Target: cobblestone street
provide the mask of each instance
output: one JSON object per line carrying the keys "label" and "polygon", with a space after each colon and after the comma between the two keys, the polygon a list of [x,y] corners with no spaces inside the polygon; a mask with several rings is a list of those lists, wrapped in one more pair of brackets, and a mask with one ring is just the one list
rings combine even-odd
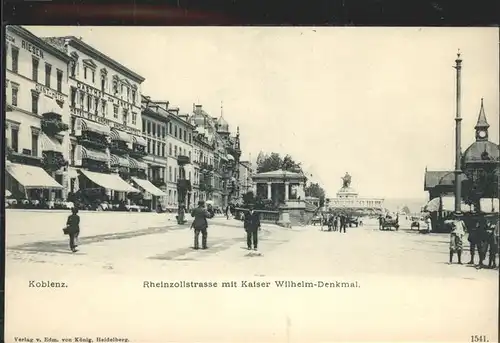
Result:
{"label": "cobblestone street", "polygon": [[[241,222],[220,217],[211,220],[209,230],[209,250],[197,252],[191,248],[193,234],[188,225],[180,226],[175,223],[174,216],[151,213],[81,213],[82,222],[80,251],[75,254],[69,252],[67,241],[61,230],[68,213],[7,211],[7,265],[6,274],[8,337],[24,335],[47,336],[53,331],[91,336],[108,332],[107,336],[128,337],[131,341],[151,342],[162,333],[167,341],[186,341],[251,342],[288,339],[293,341],[404,340],[411,331],[416,341],[470,341],[470,335],[486,335],[491,343],[497,340],[498,271],[477,269],[466,265],[448,265],[448,236],[440,234],[418,234],[404,225],[398,232],[379,231],[375,223],[367,222],[360,228],[348,228],[347,233],[321,231],[319,226],[285,229],[266,224],[260,233],[259,249],[263,256],[249,257]],[[270,288],[216,288],[194,289],[170,288],[143,288],[144,281],[238,281],[271,281]],[[278,288],[275,280],[359,282],[356,288]],[[68,288],[29,288],[31,280],[65,282]],[[82,325],[94,312],[109,319],[91,327]],[[24,324],[26,314],[35,315],[36,322],[31,324],[27,333]],[[467,251],[462,259],[467,262],[469,258]],[[477,315],[478,308],[488,312]],[[141,326],[134,325],[141,317]]]}

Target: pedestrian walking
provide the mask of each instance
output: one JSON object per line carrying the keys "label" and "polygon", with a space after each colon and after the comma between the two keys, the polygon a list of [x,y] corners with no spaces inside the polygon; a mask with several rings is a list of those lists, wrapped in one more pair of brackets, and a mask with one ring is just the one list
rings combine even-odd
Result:
{"label": "pedestrian walking", "polygon": [[339,231],[341,234],[343,230],[343,233],[346,233],[346,216],[342,215],[340,217],[340,226]]}
{"label": "pedestrian walking", "polygon": [[430,233],[432,232],[432,222],[430,217],[429,215],[426,219],[427,232]]}
{"label": "pedestrian walking", "polygon": [[337,216],[335,216],[333,220],[333,230],[334,232],[337,231],[339,224],[339,217]]}
{"label": "pedestrian walking", "polygon": [[194,249],[199,249],[199,236],[201,232],[202,238],[202,249],[207,249],[207,238],[208,232],[207,234],[208,223],[207,219],[214,218],[214,211],[209,204],[208,209],[205,208],[205,201],[198,201],[198,207],[194,209],[191,213],[191,215],[194,219],[191,226],[194,230]]}
{"label": "pedestrian walking", "polygon": [[488,267],[491,268],[496,268],[496,256],[498,252],[498,232],[499,228],[498,219],[496,224],[491,221],[488,222],[487,229],[486,238],[487,238],[486,242],[487,250],[489,246],[489,258]]}
{"label": "pedestrian walking", "polygon": [[247,249],[250,250],[252,249],[252,242],[253,244],[253,250],[257,251],[258,245],[258,232],[261,226],[259,213],[255,212],[252,204],[250,204],[248,210],[245,214],[244,221],[244,228],[246,232],[247,238]]}
{"label": "pedestrian walking", "polygon": [[462,264],[461,260],[463,244],[463,238],[465,234],[465,225],[462,220],[460,220],[458,216],[454,216],[455,217],[451,220],[444,221],[446,222],[444,223],[451,226],[450,241],[449,264],[453,263],[453,257],[456,252],[458,259],[458,264]]}
{"label": "pedestrian walking", "polygon": [[80,218],[77,213],[78,213],[78,209],[74,206],[71,211],[72,211],[72,215],[68,216],[65,230],[64,229],[65,234],[69,234],[69,245],[72,252],[76,252],[77,250],[76,248],[78,245],[76,241],[78,238],[80,231]]}

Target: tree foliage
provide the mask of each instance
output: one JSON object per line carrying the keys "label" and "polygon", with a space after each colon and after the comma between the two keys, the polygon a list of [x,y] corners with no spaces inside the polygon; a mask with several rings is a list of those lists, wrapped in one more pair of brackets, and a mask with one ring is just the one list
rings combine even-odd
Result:
{"label": "tree foliage", "polygon": [[309,197],[314,197],[319,198],[320,202],[320,206],[323,206],[325,201],[325,192],[323,188],[317,183],[310,183],[305,189],[305,195]]}
{"label": "tree foliage", "polygon": [[257,159],[257,172],[260,173],[272,171],[277,170],[283,170],[300,173],[302,172],[301,163],[295,162],[290,155],[283,156],[282,158],[280,154],[272,152],[274,153],[268,154],[260,153]]}

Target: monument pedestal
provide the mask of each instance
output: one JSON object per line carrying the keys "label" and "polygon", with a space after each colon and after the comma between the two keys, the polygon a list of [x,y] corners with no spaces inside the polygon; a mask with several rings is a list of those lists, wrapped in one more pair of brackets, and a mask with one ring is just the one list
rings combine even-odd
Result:
{"label": "monument pedestal", "polygon": [[290,214],[288,208],[288,206],[284,205],[279,208],[279,219],[277,224],[282,227],[289,228],[291,228]]}

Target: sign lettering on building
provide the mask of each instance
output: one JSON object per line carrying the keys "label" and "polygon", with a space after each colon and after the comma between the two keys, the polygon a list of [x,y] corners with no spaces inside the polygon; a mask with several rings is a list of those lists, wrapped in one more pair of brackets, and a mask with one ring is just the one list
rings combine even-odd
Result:
{"label": "sign lettering on building", "polygon": [[85,92],[94,96],[95,97],[102,97],[102,92],[99,90],[83,83],[79,82],[77,82],[77,88]]}
{"label": "sign lettering on building", "polygon": [[72,116],[82,117],[82,118],[91,120],[110,127],[132,134],[137,135],[141,135],[141,131],[137,129],[129,127],[125,125],[115,122],[103,117],[101,117],[95,114],[87,112],[77,108],[70,108],[70,112]]}
{"label": "sign lettering on building", "polygon": [[42,50],[34,45],[30,43],[23,40],[22,39],[21,44],[22,48],[28,51],[34,55],[40,58],[44,59],[44,55]]}
{"label": "sign lettering on building", "polygon": [[111,96],[108,96],[108,102],[112,103],[126,109],[131,110],[133,109],[133,105],[123,100],[115,98]]}
{"label": "sign lettering on building", "polygon": [[11,43],[14,44],[15,44],[15,38],[13,36],[6,34],[6,40]]}
{"label": "sign lettering on building", "polygon": [[46,96],[50,98],[52,98],[58,101],[64,102],[64,95],[50,88],[44,86],[40,84],[36,84],[35,89],[38,92],[42,93]]}

